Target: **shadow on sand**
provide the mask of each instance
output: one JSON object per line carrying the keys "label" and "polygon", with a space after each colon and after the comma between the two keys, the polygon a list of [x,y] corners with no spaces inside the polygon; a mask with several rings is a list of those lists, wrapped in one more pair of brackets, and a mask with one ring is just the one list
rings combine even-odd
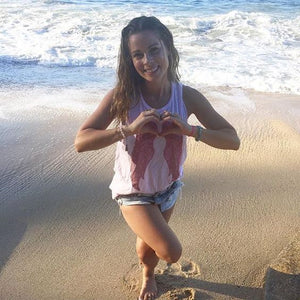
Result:
{"label": "shadow on sand", "polygon": [[171,275],[157,274],[156,277],[158,283],[158,287],[160,291],[160,299],[169,299],[184,300],[182,299],[191,300],[199,300],[218,299],[206,293],[207,292],[213,293],[224,296],[228,299],[263,300],[263,288],[257,288],[233,285],[229,284],[217,283],[210,282],[195,278],[185,278],[181,276],[175,275]]}
{"label": "shadow on sand", "polygon": [[15,220],[11,220],[7,222],[0,221],[0,273],[9,259],[14,250],[18,245],[22,239],[23,236],[26,230],[27,226],[24,222],[22,222]]}
{"label": "shadow on sand", "polygon": [[289,274],[278,271],[273,269],[274,268],[269,267],[267,271],[266,277],[265,296],[265,300],[283,299],[288,300],[300,300],[300,274]]}

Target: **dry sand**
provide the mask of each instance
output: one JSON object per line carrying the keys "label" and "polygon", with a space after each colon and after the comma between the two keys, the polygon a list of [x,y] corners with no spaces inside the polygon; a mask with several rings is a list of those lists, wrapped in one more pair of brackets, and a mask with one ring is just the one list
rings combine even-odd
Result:
{"label": "dry sand", "polygon": [[[88,153],[77,154],[72,145],[77,130],[86,115],[62,111],[52,118],[52,111],[33,111],[25,118],[11,121],[1,120],[1,135],[0,261],[0,300],[7,300],[68,300],[81,300],[136,299],[140,284],[140,272],[135,253],[135,237],[121,217],[117,205],[112,201],[108,186],[113,174],[114,147]],[[178,202],[170,224],[182,242],[184,252],[181,260],[169,268],[161,261],[157,269],[157,278],[160,291],[160,299],[262,299],[264,275],[267,268],[289,241],[300,230],[300,185],[300,97],[269,94],[261,94],[239,90],[219,90],[215,93],[214,89],[205,91],[215,108],[235,126],[242,140],[240,151],[223,151],[189,140],[182,198]],[[231,97],[238,98],[243,105],[230,101]]]}

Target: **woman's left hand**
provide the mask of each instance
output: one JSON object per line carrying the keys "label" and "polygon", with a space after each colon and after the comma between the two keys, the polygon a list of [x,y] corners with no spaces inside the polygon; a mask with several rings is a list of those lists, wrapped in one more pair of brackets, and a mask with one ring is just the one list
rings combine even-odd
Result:
{"label": "woman's left hand", "polygon": [[192,131],[192,126],[183,120],[182,120],[178,114],[174,114],[167,111],[165,111],[161,116],[161,120],[163,129],[160,135],[165,136],[171,134],[185,135],[190,136]]}

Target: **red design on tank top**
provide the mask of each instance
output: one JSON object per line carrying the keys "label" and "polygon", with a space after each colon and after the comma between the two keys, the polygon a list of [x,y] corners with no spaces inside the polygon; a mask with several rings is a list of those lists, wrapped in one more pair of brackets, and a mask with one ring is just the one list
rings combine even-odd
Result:
{"label": "red design on tank top", "polygon": [[[145,177],[144,176],[146,169],[154,154],[154,148],[153,143],[156,136],[153,134],[147,133],[145,134],[137,135],[132,153],[131,178],[133,187],[137,190],[140,190],[139,183],[140,179]],[[164,137],[166,141],[165,148],[161,150],[163,150],[163,154],[168,166],[169,173],[172,177],[172,181],[177,180],[180,176],[180,166],[182,154],[183,140],[183,136],[175,134],[169,134]],[[177,125],[169,122],[165,122],[161,131],[169,129]]]}
{"label": "red design on tank top", "polygon": [[140,190],[139,186],[139,182],[141,178],[144,178],[145,171],[148,165],[154,154],[154,151],[153,142],[156,137],[154,134],[147,133],[143,134],[137,135],[131,157],[132,157],[131,172],[131,178],[133,187],[137,190]]}
{"label": "red design on tank top", "polygon": [[[182,135],[173,134],[169,134],[165,136],[166,142],[165,148],[164,151],[164,157],[168,165],[169,171],[169,175],[172,175],[172,181],[177,180],[180,176],[180,164],[182,155],[183,137]],[[162,131],[170,129],[178,126],[173,123],[169,122],[164,122],[163,125]]]}

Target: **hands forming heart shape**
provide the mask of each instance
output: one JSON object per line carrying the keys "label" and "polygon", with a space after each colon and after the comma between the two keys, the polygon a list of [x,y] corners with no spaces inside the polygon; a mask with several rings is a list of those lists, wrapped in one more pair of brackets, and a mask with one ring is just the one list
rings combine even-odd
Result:
{"label": "hands forming heart shape", "polygon": [[182,131],[178,125],[173,122],[175,121],[161,119],[160,120],[147,122],[141,129],[142,134],[143,133],[149,133],[153,134],[157,136],[165,136],[171,134],[173,134],[182,135]]}
{"label": "hands forming heart shape", "polygon": [[144,134],[148,133],[157,136],[164,136],[172,134],[179,135],[188,135],[191,130],[190,125],[177,114],[166,111],[160,114],[154,109],[141,112],[139,116],[129,125],[132,133],[137,134]]}

